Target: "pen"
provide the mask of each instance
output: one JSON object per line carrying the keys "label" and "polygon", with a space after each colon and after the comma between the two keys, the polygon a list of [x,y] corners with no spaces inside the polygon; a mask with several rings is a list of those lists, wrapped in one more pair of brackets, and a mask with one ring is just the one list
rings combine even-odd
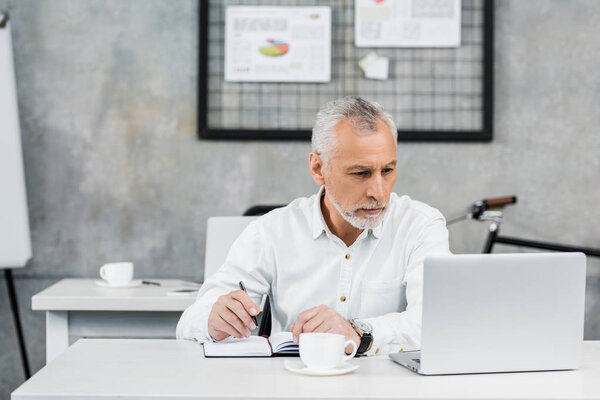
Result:
{"label": "pen", "polygon": [[[239,281],[239,285],[240,289],[247,293],[247,291],[244,285],[243,281]],[[258,322],[255,316],[251,316],[252,319],[255,325],[258,326]]]}
{"label": "pen", "polygon": [[160,286],[160,283],[156,282],[143,280],[142,283],[142,284],[149,285],[153,285]]}

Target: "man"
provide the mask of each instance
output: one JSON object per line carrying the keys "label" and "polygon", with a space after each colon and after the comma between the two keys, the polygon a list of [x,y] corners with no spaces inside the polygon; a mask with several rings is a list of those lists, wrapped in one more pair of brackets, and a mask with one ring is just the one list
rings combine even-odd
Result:
{"label": "man", "polygon": [[[356,343],[360,354],[373,355],[420,347],[423,261],[429,255],[449,254],[448,235],[444,218],[440,212],[407,196],[400,197],[391,191],[396,179],[396,154],[397,132],[393,119],[376,104],[357,97],[346,97],[329,103],[318,113],[312,136],[312,151],[309,157],[309,168],[314,181],[322,188],[310,198],[300,198],[253,221],[234,243],[223,266],[203,284],[195,303],[184,312],[177,326],[177,338],[220,341],[230,336],[247,337],[255,326],[251,318],[259,312],[257,303],[263,294],[269,294],[272,307],[272,332],[291,331],[296,342],[301,332],[329,332],[341,334]],[[239,280],[244,280],[248,294],[237,289]]]}

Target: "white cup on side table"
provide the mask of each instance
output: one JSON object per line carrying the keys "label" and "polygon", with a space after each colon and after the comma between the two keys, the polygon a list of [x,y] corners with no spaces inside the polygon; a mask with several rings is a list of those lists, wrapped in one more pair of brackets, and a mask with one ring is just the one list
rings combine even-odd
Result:
{"label": "white cup on side table", "polygon": [[105,264],[101,267],[99,271],[100,277],[110,285],[118,286],[122,285],[126,285],[132,282],[133,278],[134,270],[134,266],[132,262],[115,262]]}
{"label": "white cup on side table", "polygon": [[[339,334],[315,332],[309,333],[301,333],[299,336],[299,347],[300,357],[302,361],[309,369],[322,370],[332,369],[338,367],[355,356],[357,349],[356,343],[350,340],[346,341],[344,336]],[[353,349],[352,353],[348,355],[345,354],[345,349],[348,345],[352,345]]]}

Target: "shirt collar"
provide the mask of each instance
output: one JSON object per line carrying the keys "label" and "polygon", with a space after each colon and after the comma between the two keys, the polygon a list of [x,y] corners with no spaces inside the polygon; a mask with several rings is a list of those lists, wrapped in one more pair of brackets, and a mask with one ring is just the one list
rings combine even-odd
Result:
{"label": "shirt collar", "polygon": [[312,235],[313,239],[317,239],[321,235],[325,233],[330,232],[324,220],[321,209],[321,199],[324,193],[325,186],[321,186],[320,190],[318,192],[313,206],[312,227]]}
{"label": "shirt collar", "polygon": [[[315,201],[313,206],[312,225],[312,235],[313,239],[316,239],[323,234],[331,234],[329,229],[326,224],[324,220],[321,208],[321,199],[324,194],[325,187],[321,186],[316,196]],[[381,237],[385,215],[384,215],[380,223],[376,227],[371,229],[367,229],[367,232],[371,232],[374,237],[378,239]],[[388,207],[389,209],[389,202]]]}
{"label": "shirt collar", "polygon": [[[385,219],[385,213],[380,221],[380,222],[376,227],[371,229],[372,234],[375,238],[379,239],[381,236]],[[388,209],[384,210],[387,211],[387,210]],[[389,202],[388,205],[389,207]]]}

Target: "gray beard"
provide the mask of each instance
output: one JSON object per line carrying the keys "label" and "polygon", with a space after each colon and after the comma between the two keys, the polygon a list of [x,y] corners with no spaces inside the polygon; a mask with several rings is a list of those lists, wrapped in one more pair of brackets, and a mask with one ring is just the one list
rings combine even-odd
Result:
{"label": "gray beard", "polygon": [[356,211],[347,210],[343,210],[339,204],[327,190],[325,190],[325,194],[329,199],[339,213],[343,218],[346,221],[355,228],[363,230],[366,229],[372,229],[376,227],[380,224],[383,217],[387,209],[385,204],[376,203],[368,206],[375,208],[383,207],[382,212],[375,216],[370,216],[368,215],[364,218],[359,217],[356,215]]}

